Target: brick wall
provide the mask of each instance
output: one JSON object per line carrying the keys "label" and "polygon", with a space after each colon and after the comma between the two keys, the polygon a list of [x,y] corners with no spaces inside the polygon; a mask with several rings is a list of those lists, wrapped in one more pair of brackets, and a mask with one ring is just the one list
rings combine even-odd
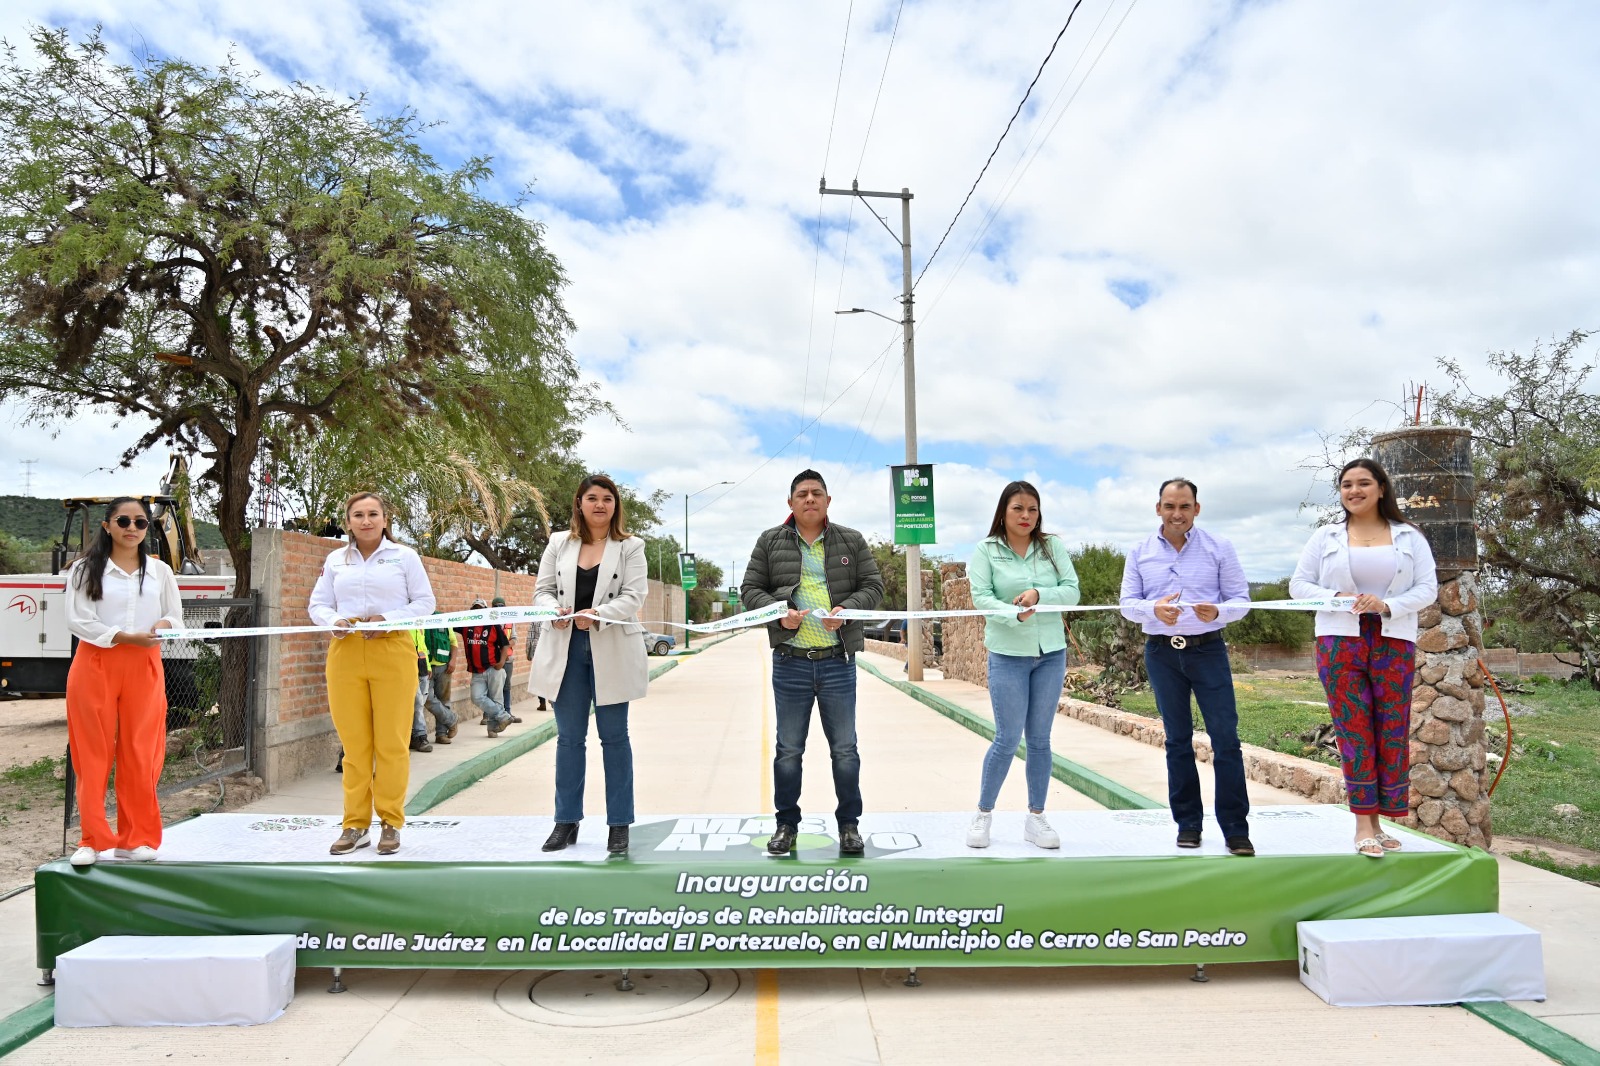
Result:
{"label": "brick wall", "polygon": [[[271,791],[308,772],[328,772],[334,764],[339,746],[328,711],[324,671],[328,638],[320,634],[300,634],[265,640],[258,675],[259,707],[255,743],[257,771]],[[252,586],[262,594],[262,625],[285,626],[310,624],[306,606],[326,556],[343,542],[288,531],[264,529],[254,531]],[[487,601],[501,595],[512,606],[531,605],[536,577],[425,557],[424,564],[441,610],[467,609],[477,596]],[[525,699],[528,666],[522,652],[527,631],[519,625],[512,668],[513,700]],[[462,710],[470,692],[466,669],[459,660],[453,666],[452,703],[465,718],[476,719]]]}

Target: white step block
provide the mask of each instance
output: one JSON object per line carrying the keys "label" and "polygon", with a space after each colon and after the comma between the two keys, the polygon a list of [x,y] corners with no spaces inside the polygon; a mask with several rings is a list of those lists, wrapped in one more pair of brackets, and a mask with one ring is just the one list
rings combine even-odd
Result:
{"label": "white step block", "polygon": [[55,1024],[62,1027],[251,1025],[272,1021],[281,1015],[293,997],[297,939],[291,934],[223,936],[105,936],[59,956],[56,963]]}
{"label": "white step block", "polygon": [[1546,996],[1540,933],[1497,913],[1463,914],[1297,922],[1300,981],[1328,1003],[1337,1006],[1425,1005],[1480,1001],[1543,1000]]}

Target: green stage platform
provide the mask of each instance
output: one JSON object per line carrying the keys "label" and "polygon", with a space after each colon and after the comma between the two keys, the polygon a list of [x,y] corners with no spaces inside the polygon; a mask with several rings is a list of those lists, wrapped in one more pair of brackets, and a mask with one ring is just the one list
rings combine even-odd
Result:
{"label": "green stage platform", "polygon": [[1251,813],[1258,858],[1228,857],[1212,825],[1199,852],[1179,852],[1165,811],[1104,811],[1052,815],[1064,847],[1050,853],[1022,843],[1022,814],[996,814],[991,849],[965,848],[966,813],[870,815],[862,819],[868,855],[841,860],[828,823],[814,818],[802,823],[799,853],[780,859],[763,854],[771,816],[705,815],[648,818],[634,826],[629,856],[606,857],[603,825],[590,821],[575,848],[551,855],[539,851],[551,821],[532,817],[418,818],[405,827],[401,854],[380,860],[370,848],[336,859],[325,852],[338,830],[337,818],[210,814],[170,829],[157,863],[102,862],[86,869],[55,861],[36,873],[38,966],[53,970],[57,955],[104,935],[296,933],[300,966],[459,968],[993,966],[1215,963],[1294,959],[1300,920],[1494,911],[1498,905],[1497,865],[1491,856],[1401,830],[1405,849],[1374,862],[1353,853],[1349,812],[1332,806],[1259,808]]}

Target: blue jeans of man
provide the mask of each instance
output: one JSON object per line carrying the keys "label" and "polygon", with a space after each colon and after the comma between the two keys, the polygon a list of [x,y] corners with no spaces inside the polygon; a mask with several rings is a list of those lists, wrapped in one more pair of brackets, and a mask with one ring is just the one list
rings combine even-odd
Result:
{"label": "blue jeans of man", "polygon": [[984,759],[978,805],[983,811],[993,810],[1021,739],[1026,738],[1025,774],[1030,811],[1044,810],[1052,764],[1050,736],[1060,701],[1066,666],[1065,649],[1034,656],[1019,656],[988,652],[988,683],[996,734]]}
{"label": "blue jeans of man", "polygon": [[503,683],[503,671],[497,668],[471,674],[471,699],[489,723],[505,721],[508,717],[501,706],[501,691]]}
{"label": "blue jeans of man", "polygon": [[432,675],[419,678],[418,689],[414,704],[414,715],[412,731],[414,736],[426,736],[428,731],[425,711],[433,714],[435,721],[435,733],[447,733],[459,721],[453,711],[435,695]]}
{"label": "blue jeans of man", "polygon": [[[594,667],[589,633],[574,628],[560,689],[553,704],[558,731],[555,773],[555,821],[562,823],[576,823],[582,820],[586,770],[586,744],[589,714],[595,695]],[[594,707],[594,721],[601,744],[606,798],[606,819],[608,826],[628,826],[634,821],[634,790],[632,750],[627,727],[628,702]]]}
{"label": "blue jeans of man", "polygon": [[1237,709],[1226,643],[1221,639],[1176,650],[1164,636],[1146,642],[1145,663],[1152,690],[1164,724],[1170,812],[1180,830],[1201,830],[1204,810],[1193,745],[1191,694],[1198,706],[1211,742],[1215,787],[1215,817],[1225,837],[1248,835],[1249,803],[1241,748],[1237,730]]}
{"label": "blue jeans of man", "polygon": [[776,822],[797,827],[801,819],[799,803],[802,785],[802,762],[814,703],[817,708],[830,751],[838,824],[858,823],[863,807],[859,784],[860,766],[856,733],[856,667],[852,657],[843,656],[814,660],[793,657],[773,650],[773,682],[776,717],[776,752],[773,764]]}
{"label": "blue jeans of man", "polygon": [[513,667],[512,660],[508,660],[502,671],[504,679],[502,687],[503,707],[505,713],[509,718],[511,714],[512,696],[512,679]]}

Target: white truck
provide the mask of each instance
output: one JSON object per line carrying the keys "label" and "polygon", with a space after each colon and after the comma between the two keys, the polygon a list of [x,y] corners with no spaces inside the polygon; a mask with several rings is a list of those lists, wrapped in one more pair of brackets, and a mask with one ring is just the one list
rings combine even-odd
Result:
{"label": "white truck", "polygon": [[[51,573],[0,575],[0,700],[32,696],[64,696],[75,642],[66,625],[65,606],[66,568],[85,548],[97,530],[110,498],[77,498],[63,501],[65,517],[61,541],[52,546]],[[149,532],[151,554],[170,564],[177,574],[180,593],[184,599],[224,599],[231,596],[234,580],[231,576],[205,574],[189,517],[181,512],[177,497],[166,495],[141,496],[155,518]],[[183,657],[185,653],[173,648],[166,657]]]}

